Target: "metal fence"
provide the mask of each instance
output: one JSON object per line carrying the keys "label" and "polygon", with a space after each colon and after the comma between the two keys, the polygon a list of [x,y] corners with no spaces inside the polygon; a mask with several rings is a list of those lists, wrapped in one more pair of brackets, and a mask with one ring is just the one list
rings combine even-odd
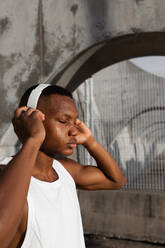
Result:
{"label": "metal fence", "polygon": [[[114,77],[109,72],[109,79],[99,78],[95,77],[91,78],[84,83],[76,90],[74,94],[79,111],[80,118],[84,120],[87,125],[91,128],[93,134],[100,143],[114,156],[127,178],[127,183],[123,190],[131,190],[161,192],[165,192],[165,104],[165,83],[164,79],[152,75],[144,72],[140,72]],[[79,162],[85,164],[96,164],[94,160],[83,147],[79,147],[77,152]]]}

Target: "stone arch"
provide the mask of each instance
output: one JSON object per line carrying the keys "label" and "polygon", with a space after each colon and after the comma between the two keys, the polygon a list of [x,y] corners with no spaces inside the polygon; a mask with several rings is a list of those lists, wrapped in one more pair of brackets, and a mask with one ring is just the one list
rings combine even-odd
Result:
{"label": "stone arch", "polygon": [[54,77],[54,80],[58,82],[56,83],[73,91],[86,79],[90,77],[93,74],[104,68],[116,63],[132,58],[144,56],[165,56],[165,46],[164,48],[165,40],[165,32],[146,32],[148,33],[131,34],[122,36],[108,40],[103,41],[90,47],[78,55],[72,60],[70,64]]}

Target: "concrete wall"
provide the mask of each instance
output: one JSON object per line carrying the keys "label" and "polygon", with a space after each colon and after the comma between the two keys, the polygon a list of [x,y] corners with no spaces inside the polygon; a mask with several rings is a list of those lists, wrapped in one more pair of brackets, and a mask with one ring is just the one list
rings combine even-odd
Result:
{"label": "concrete wall", "polygon": [[138,193],[139,192],[105,191],[97,191],[93,192],[85,191],[79,191],[80,206],[81,206],[84,229],[86,233],[91,234],[97,234],[106,237],[114,237],[124,239],[136,240],[145,241],[156,243],[165,243],[165,207],[164,209],[165,201],[165,195],[163,194],[146,193],[142,192]]}

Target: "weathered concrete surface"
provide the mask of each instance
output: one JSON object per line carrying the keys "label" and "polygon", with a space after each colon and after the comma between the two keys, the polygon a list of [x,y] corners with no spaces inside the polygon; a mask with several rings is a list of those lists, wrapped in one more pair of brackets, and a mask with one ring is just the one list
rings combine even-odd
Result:
{"label": "weathered concrete surface", "polygon": [[165,195],[163,194],[126,192],[116,191],[97,191],[93,192],[85,191],[79,191],[79,196],[82,213],[84,228],[85,233],[92,234],[98,234],[104,236],[121,238],[133,240],[149,241],[155,243],[165,243],[165,207],[164,209]]}
{"label": "weathered concrete surface", "polygon": [[63,67],[63,58],[65,58],[65,63],[71,60],[74,56],[79,54],[82,51],[100,42],[117,37],[129,34],[151,32],[164,31],[165,26],[164,23],[165,19],[164,15],[165,9],[165,4],[160,1],[151,0],[139,1],[125,0],[127,1],[117,0],[107,0],[97,1],[93,0],[89,1],[88,0],[82,1],[77,0],[67,1],[65,0],[61,2],[60,0],[54,1],[50,0],[43,3],[43,16],[45,32],[45,41],[46,50],[45,57],[46,61],[51,60],[49,70],[52,72],[59,68],[59,66]]}
{"label": "weathered concrete surface", "polygon": [[[88,1],[74,0],[69,1],[51,0],[44,1],[40,0],[22,2],[21,0],[12,1],[8,0],[0,2],[0,82],[1,87],[0,96],[0,121],[1,119],[0,140],[7,130],[13,111],[18,103],[20,96],[25,89],[36,82],[46,80],[50,81],[54,78],[54,82],[73,90],[86,78],[93,73],[109,65],[121,60],[136,56],[154,54],[164,54],[165,32],[165,2],[160,0],[143,0],[139,1],[135,0],[106,0],[98,1],[92,0]],[[4,146],[10,145],[10,141],[7,141]]]}
{"label": "weathered concrete surface", "polygon": [[154,244],[150,244],[146,242],[141,242],[131,241],[119,239],[111,239],[113,238],[108,239],[104,237],[92,236],[87,236],[86,239],[86,248],[159,248],[163,247],[162,245]]}
{"label": "weathered concrete surface", "polygon": [[24,89],[33,84],[39,80],[40,56],[38,45],[39,40],[38,29],[38,0],[34,1],[30,1],[22,3],[22,0],[12,1],[2,1],[0,4],[0,133],[1,141],[3,140],[3,144],[1,143],[2,153],[11,148],[15,143],[9,134],[10,139],[4,140],[3,138],[6,132],[9,127],[9,124],[13,115],[13,112],[17,105],[21,94],[23,93]]}

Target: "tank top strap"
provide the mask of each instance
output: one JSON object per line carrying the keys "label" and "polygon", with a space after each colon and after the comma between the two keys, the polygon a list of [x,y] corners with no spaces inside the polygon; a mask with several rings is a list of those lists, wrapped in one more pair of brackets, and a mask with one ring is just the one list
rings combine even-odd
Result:
{"label": "tank top strap", "polygon": [[68,179],[70,181],[75,185],[75,182],[72,176],[71,175],[65,168],[58,160],[54,159],[53,163],[53,167],[57,172],[59,176],[60,177],[64,179]]}

